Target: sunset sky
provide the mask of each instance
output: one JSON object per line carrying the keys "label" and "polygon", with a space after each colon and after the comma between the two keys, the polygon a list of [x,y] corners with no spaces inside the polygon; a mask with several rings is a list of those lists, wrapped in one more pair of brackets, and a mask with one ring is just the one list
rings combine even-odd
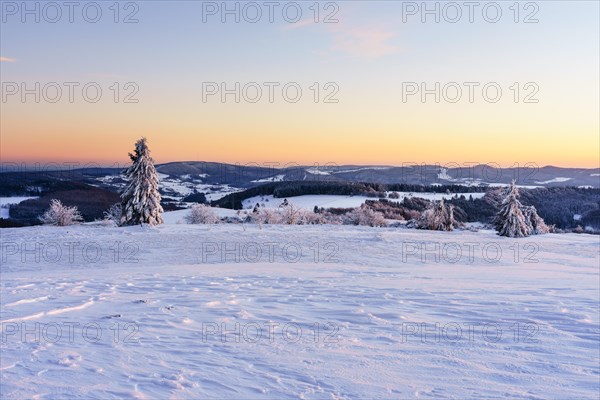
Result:
{"label": "sunset sky", "polygon": [[[2,86],[0,156],[2,162],[96,162],[105,164],[126,162],[136,138],[146,136],[156,162],[200,160],[235,163],[370,164],[400,165],[404,163],[497,163],[504,166],[528,163],[574,167],[598,167],[600,162],[599,89],[599,7],[596,1],[575,2],[537,1],[538,11],[520,4],[519,23],[514,22],[513,2],[501,2],[502,18],[495,24],[483,19],[481,7],[474,10],[474,23],[465,14],[456,24],[429,16],[423,24],[420,13],[411,16],[402,2],[338,1],[334,24],[322,20],[336,8],[320,3],[319,23],[314,22],[313,2],[301,2],[302,19],[295,23],[285,21],[280,6],[274,10],[274,21],[270,23],[266,7],[259,22],[221,20],[221,14],[207,15],[207,3],[188,1],[138,1],[135,24],[121,21],[136,9],[121,7],[117,24],[111,2],[102,3],[102,16],[96,24],[83,20],[81,8],[74,11],[75,22],[69,23],[67,9],[59,22],[25,20],[3,2],[0,47]],[[263,98],[255,103],[228,95],[223,104],[219,94],[203,99],[203,87],[207,82],[226,83],[228,88],[256,81],[263,89]],[[428,95],[423,104],[419,93],[402,100],[406,82],[425,83],[429,89],[454,81],[462,85],[463,97],[455,103]],[[34,89],[37,81],[41,87],[53,81],[62,86],[62,99],[52,104],[42,94],[38,104],[34,95],[8,94],[14,87]],[[84,100],[81,87],[91,81],[103,90],[97,104]],[[503,91],[497,103],[485,101],[481,86],[494,81]],[[303,90],[299,102],[285,101],[281,87],[293,81]],[[463,82],[478,82],[472,104]],[[268,88],[263,82],[278,82],[272,103],[268,101]],[[67,82],[77,82],[73,102],[69,102]],[[322,101],[337,86],[336,104]],[[137,86],[136,104],[122,101]],[[314,82],[321,88],[319,101],[314,103]],[[115,103],[111,87],[119,87],[120,100]],[[533,12],[539,23],[522,23]],[[532,92],[537,104],[523,101]],[[519,102],[514,101],[516,81],[519,88]],[[52,85],[45,95],[55,97]],[[50,19],[56,12],[46,9]]]}

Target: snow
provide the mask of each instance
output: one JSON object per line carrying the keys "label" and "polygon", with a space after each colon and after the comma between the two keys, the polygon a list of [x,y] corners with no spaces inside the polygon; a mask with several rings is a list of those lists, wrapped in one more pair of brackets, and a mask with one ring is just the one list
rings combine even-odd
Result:
{"label": "snow", "polygon": [[[220,185],[199,183],[198,179],[192,178],[191,175],[185,175],[181,177],[186,180],[182,180],[178,178],[170,178],[167,174],[158,173],[159,179],[160,179],[159,186],[165,193],[165,197],[172,197],[180,200],[196,191],[205,194],[207,201],[215,201],[229,194],[241,191],[242,189],[232,187],[226,184]],[[197,174],[195,175],[201,178],[208,176],[205,174]],[[187,179],[193,179],[190,181]]]}
{"label": "snow", "polygon": [[328,172],[318,168],[309,168],[305,170],[307,172],[314,175],[330,175],[330,172]]}
{"label": "snow", "polygon": [[570,180],[573,178],[563,177],[558,177],[545,181],[540,182],[536,182],[534,183],[541,184],[545,184],[554,183],[565,182]]}
{"label": "snow", "polygon": [[363,171],[368,170],[388,170],[392,168],[393,167],[385,166],[376,167],[370,166],[372,167],[365,167],[353,169],[339,170],[332,170],[331,173],[337,174],[350,173]]}
{"label": "snow", "polygon": [[451,177],[447,174],[447,169],[445,168],[441,168],[440,171],[437,176],[439,180],[440,179],[451,181],[455,181],[457,180]]}
{"label": "snow", "polygon": [[[430,232],[404,229],[337,226],[267,226],[224,224],[210,226],[179,224],[121,228],[88,224],[70,227],[40,226],[2,230],[1,297],[0,398],[309,398],[597,398],[599,367],[598,343],[599,237],[585,234],[554,234],[522,239],[501,238],[489,231]],[[455,250],[437,251],[435,245],[463,250],[457,263]],[[30,249],[41,251],[37,262]],[[68,243],[78,243],[71,254]]]}
{"label": "snow", "polygon": [[[163,213],[163,217],[164,223],[168,225],[175,224],[184,224],[186,223],[184,218],[190,213],[190,209],[186,209],[184,210],[180,210]],[[217,216],[221,218],[228,217],[238,217],[237,210],[212,207]]]}
{"label": "snow", "polygon": [[[479,178],[453,178],[447,173],[449,169],[445,168],[441,168],[437,175],[437,179],[445,180],[451,182],[456,185],[467,186],[469,187],[474,186],[480,186],[485,185],[493,187],[505,187],[511,185],[506,183],[492,182],[486,182]],[[542,185],[549,183],[562,182],[570,180],[572,178],[555,178],[545,182],[534,182]],[[541,186],[529,185],[517,185],[518,188],[535,189]],[[431,184],[434,185],[440,185],[438,184]]]}
{"label": "snow", "polygon": [[[232,187],[228,185],[221,185],[217,186],[213,185],[196,185],[196,189],[200,192],[204,193],[208,202],[218,200],[225,196],[229,194],[238,192],[242,190],[238,188]],[[215,188],[218,190],[214,191],[211,189]]]}
{"label": "snow", "polygon": [[207,178],[209,175],[206,173],[202,173],[198,174],[189,174],[181,175],[180,178],[186,180],[192,180],[196,179]]}
{"label": "snow", "polygon": [[18,204],[24,201],[31,199],[36,199],[39,197],[0,197],[0,206],[4,206]]}
{"label": "snow", "polygon": [[169,191],[174,192],[181,197],[187,196],[193,193],[193,189],[195,185],[186,182],[182,182],[177,179],[168,179],[160,178],[160,188],[168,192]]}
{"label": "snow", "polygon": [[0,218],[10,218],[9,211],[9,206],[18,204],[24,201],[31,199],[36,199],[39,197],[18,197],[0,197]]}
{"label": "snow", "polygon": [[255,180],[250,181],[254,183],[273,182],[280,182],[284,180],[285,175],[281,174],[271,177]]}
{"label": "snow", "polygon": [[[544,186],[532,185],[526,185],[516,184],[515,186],[520,189],[522,188],[525,189],[534,189],[543,187]],[[511,183],[490,183],[489,186],[494,187],[507,187],[511,186]]]}
{"label": "snow", "polygon": [[[378,197],[335,195],[303,195],[299,196],[287,197],[288,201],[300,208],[311,210],[316,206],[327,208],[354,208],[359,207],[368,200],[378,200]],[[277,208],[283,202],[283,198],[275,198],[271,195],[255,196],[244,200],[242,204],[245,209],[252,208],[258,203],[262,206],[263,204],[268,208]],[[430,200],[434,200],[449,199],[456,194],[436,193],[426,193],[396,192],[401,196],[397,199],[386,198],[391,202],[402,202],[405,197],[418,197]],[[482,198],[486,193],[463,193],[458,195],[464,195],[468,198],[470,194],[475,198]],[[392,192],[385,192],[388,195]]]}

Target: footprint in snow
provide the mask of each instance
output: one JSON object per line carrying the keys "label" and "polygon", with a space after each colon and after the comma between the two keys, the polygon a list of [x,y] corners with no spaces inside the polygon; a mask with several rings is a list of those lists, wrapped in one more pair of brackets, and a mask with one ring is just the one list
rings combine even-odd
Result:
{"label": "footprint in snow", "polygon": [[76,363],[82,360],[82,356],[81,355],[76,353],[71,353],[73,354],[67,354],[65,357],[61,358],[56,362],[58,365],[70,367],[76,367],[79,365]]}

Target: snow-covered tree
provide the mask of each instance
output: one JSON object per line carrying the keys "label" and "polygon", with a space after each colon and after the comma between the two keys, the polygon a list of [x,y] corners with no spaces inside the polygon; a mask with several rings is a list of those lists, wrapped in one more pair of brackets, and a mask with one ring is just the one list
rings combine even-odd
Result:
{"label": "snow-covered tree", "polygon": [[537,214],[537,209],[533,206],[526,206],[523,211],[526,221],[530,225],[531,229],[531,233],[535,235],[541,234],[545,234],[550,232],[550,227],[548,227],[542,218]]}
{"label": "snow-covered tree", "polygon": [[58,199],[51,199],[50,208],[40,217],[40,221],[44,224],[48,225],[63,226],[67,226],[75,224],[83,220],[82,216],[76,207],[72,207],[64,206]]}
{"label": "snow-covered tree", "polygon": [[163,224],[162,214],[163,209],[160,203],[161,197],[158,188],[158,176],[146,142],[146,138],[142,138],[136,142],[134,154],[129,153],[132,163],[125,173],[129,181],[121,195],[122,205],[122,210],[121,225],[133,225],[145,223],[152,225]]}
{"label": "snow-covered tree", "polygon": [[206,205],[202,204],[196,204],[191,207],[190,213],[185,218],[186,222],[190,224],[216,224],[219,220],[217,215],[212,208]]}
{"label": "snow-covered tree", "polygon": [[463,224],[457,221],[454,216],[454,209],[453,205],[446,205],[443,198],[439,201],[433,201],[428,209],[425,210],[417,221],[416,226],[419,229],[446,231],[451,231],[463,225]]}
{"label": "snow-covered tree", "polygon": [[503,201],[495,220],[496,229],[501,236],[514,237],[526,237],[533,233],[531,225],[528,220],[523,211],[525,209],[518,199],[519,195],[519,191],[513,180],[506,196]]}

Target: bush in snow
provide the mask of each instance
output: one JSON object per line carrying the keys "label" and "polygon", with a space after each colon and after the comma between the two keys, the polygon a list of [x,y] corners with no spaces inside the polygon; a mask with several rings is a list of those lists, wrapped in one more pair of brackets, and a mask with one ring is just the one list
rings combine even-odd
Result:
{"label": "bush in snow", "polygon": [[272,209],[263,207],[257,208],[248,217],[247,221],[257,223],[260,225],[267,224],[271,225],[276,224],[296,225],[337,224],[341,223],[339,217],[327,212],[321,212],[317,213],[307,210],[299,208],[293,204],[288,202],[286,206],[282,205],[277,209]]}
{"label": "bush in snow", "polygon": [[357,208],[356,208],[345,215],[345,222],[349,224],[356,225],[376,227],[380,227],[387,226],[387,222],[384,217],[382,213],[373,210],[364,204]]}
{"label": "bush in snow", "polygon": [[117,204],[112,205],[108,210],[104,212],[104,221],[111,222],[113,222],[118,225],[120,223],[122,215],[122,205],[119,203],[115,203]]}
{"label": "bush in snow", "polygon": [[121,225],[133,225],[145,223],[152,225],[163,224],[162,216],[163,210],[161,203],[161,196],[158,190],[158,178],[153,159],[150,156],[150,152],[146,143],[146,138],[142,138],[136,142],[134,154],[128,153],[133,164],[126,170],[125,174],[129,181],[121,195],[123,213],[121,219]]}
{"label": "bush in snow", "polygon": [[323,213],[317,213],[309,211],[304,211],[301,217],[301,224],[312,225],[318,225],[327,224],[331,222],[327,219],[327,214]]}
{"label": "bush in snow", "polygon": [[429,208],[424,211],[416,222],[416,227],[419,229],[446,231],[451,231],[463,225],[463,224],[457,221],[454,216],[454,207],[451,205],[446,205],[443,199],[441,200],[432,202]]}
{"label": "bush in snow", "polygon": [[190,224],[214,224],[218,222],[219,218],[211,207],[203,204],[196,204],[191,207],[190,213],[185,217],[186,222]]}
{"label": "bush in snow", "polygon": [[503,200],[499,211],[494,222],[499,235],[510,237],[525,237],[530,235],[543,234],[550,232],[551,228],[547,226],[542,218],[537,214],[537,210],[532,206],[523,206],[518,199],[519,191],[513,180],[507,192],[506,196]]}
{"label": "bush in snow", "polygon": [[279,211],[280,216],[280,220],[282,224],[293,225],[301,224],[305,222],[307,212],[296,207],[295,205],[288,203],[287,199],[285,199],[284,202]]}
{"label": "bush in snow", "polygon": [[75,224],[83,220],[81,215],[76,207],[71,207],[65,206],[57,199],[51,200],[50,208],[40,217],[40,221],[44,224],[48,225],[63,226],[67,226]]}
{"label": "bush in snow", "polygon": [[251,217],[253,222],[260,224],[258,225],[269,224],[278,224],[282,223],[282,217],[280,211],[275,209],[261,207],[256,213],[253,213]]}

